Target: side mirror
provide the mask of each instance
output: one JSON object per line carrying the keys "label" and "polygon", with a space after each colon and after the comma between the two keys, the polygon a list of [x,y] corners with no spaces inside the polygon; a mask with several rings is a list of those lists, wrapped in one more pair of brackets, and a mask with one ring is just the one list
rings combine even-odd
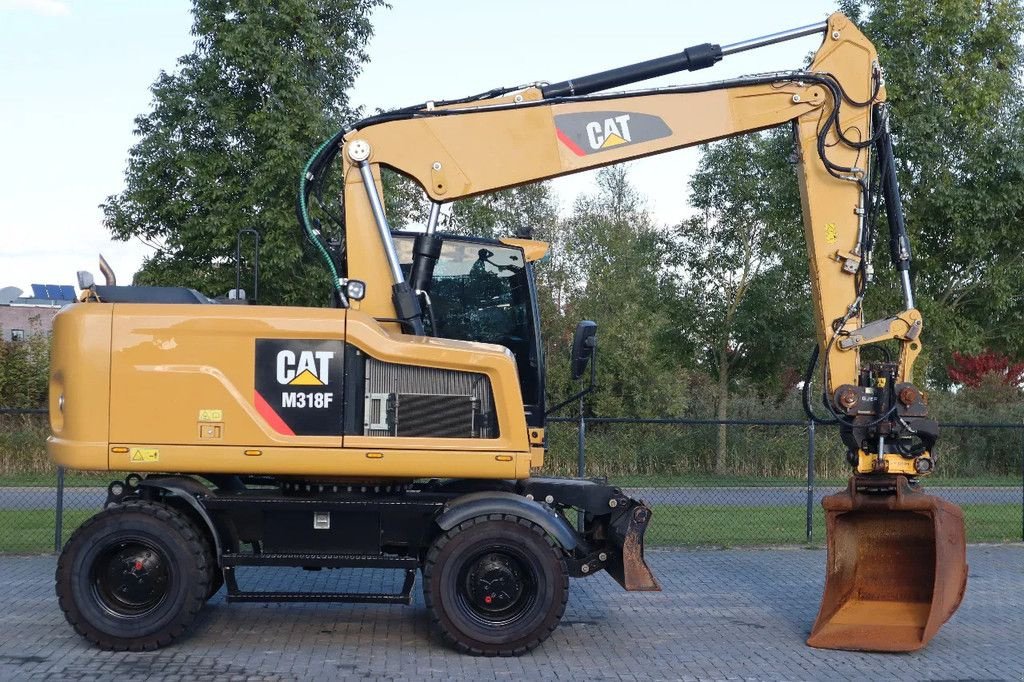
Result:
{"label": "side mirror", "polygon": [[571,353],[571,373],[574,380],[579,379],[584,373],[594,353],[597,343],[597,324],[589,320],[579,321],[575,331]]}

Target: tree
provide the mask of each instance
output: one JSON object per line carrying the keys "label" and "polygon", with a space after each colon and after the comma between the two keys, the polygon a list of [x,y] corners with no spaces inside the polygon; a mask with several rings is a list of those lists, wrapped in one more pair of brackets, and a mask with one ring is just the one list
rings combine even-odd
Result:
{"label": "tree", "polygon": [[[704,148],[699,167],[690,183],[690,203],[701,212],[675,228],[674,265],[679,277],[681,298],[694,308],[678,324],[696,342],[697,362],[716,378],[715,409],[717,419],[728,419],[731,388],[744,365],[751,384],[761,387],[786,383],[790,388],[799,374],[791,371],[795,357],[803,357],[812,337],[807,279],[806,265],[796,178],[787,161],[792,144],[788,129],[733,138]],[[714,470],[720,474],[726,471],[727,426],[719,426]],[[688,310],[681,304],[676,310]]]}
{"label": "tree", "polygon": [[[549,348],[548,358],[566,354],[574,325],[578,319],[592,319],[598,323],[598,392],[591,401],[592,410],[603,415],[642,416],[679,414],[684,407],[687,393],[685,378],[677,364],[672,363],[668,343],[674,332],[667,310],[669,302],[663,277],[668,244],[646,209],[642,197],[629,182],[627,167],[622,164],[603,169],[597,173],[597,192],[577,198],[572,214],[560,225],[553,279],[559,281],[562,319],[561,331]],[[562,362],[549,367],[549,383],[558,396],[575,391]]]}
{"label": "tree", "polygon": [[988,350],[977,354],[964,354],[953,351],[952,362],[946,367],[949,378],[954,382],[964,387],[964,393],[968,402],[988,411],[1004,412],[1007,406],[1019,405],[1024,383],[1024,363],[1012,361],[1009,357],[1001,353]]}
{"label": "tree", "polygon": [[927,378],[940,385],[950,382],[944,369],[954,350],[980,351],[988,347],[1019,357],[1024,351],[1024,298],[1024,256],[1019,244],[1019,227],[1024,216],[1024,141],[1019,133],[1024,122],[1024,95],[1021,87],[1024,65],[1024,6],[1017,0],[844,0],[841,4],[878,48],[892,107],[898,169],[909,231],[914,242],[916,299],[925,316]]}
{"label": "tree", "polygon": [[125,190],[102,203],[105,224],[116,239],[138,238],[155,248],[137,277],[139,284],[188,285],[210,294],[223,293],[234,284],[234,245],[238,229],[255,227],[262,235],[260,302],[305,305],[327,302],[331,283],[309,256],[305,262],[294,211],[299,174],[312,149],[355,115],[346,94],[367,57],[363,49],[372,31],[367,15],[379,0],[193,0],[195,48],[179,60],[176,73],[161,73],[152,87],[153,109],[135,120],[139,142],[130,150]]}
{"label": "tree", "polygon": [[951,364],[947,366],[947,371],[951,380],[957,383],[970,388],[978,388],[990,376],[994,376],[1001,384],[1019,389],[1024,385],[1024,363],[1013,362],[1010,358],[1003,354],[992,351],[986,351],[978,354],[964,354],[957,352],[953,353]]}
{"label": "tree", "polygon": [[557,218],[557,203],[548,182],[537,182],[454,202],[451,209],[442,226],[446,232],[490,238],[525,236],[533,235],[538,238],[550,233]]}

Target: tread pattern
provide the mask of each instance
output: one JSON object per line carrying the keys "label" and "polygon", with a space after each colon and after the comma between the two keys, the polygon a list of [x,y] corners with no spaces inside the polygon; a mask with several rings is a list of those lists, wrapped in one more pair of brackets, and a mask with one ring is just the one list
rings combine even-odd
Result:
{"label": "tread pattern", "polygon": [[[511,514],[489,514],[467,520],[439,536],[429,549],[423,567],[423,588],[426,605],[431,615],[432,624],[439,630],[447,643],[463,653],[478,656],[519,656],[535,648],[545,641],[558,625],[564,613],[568,599],[569,575],[562,548],[538,524]],[[443,549],[457,536],[475,526],[495,522],[511,522],[523,527],[544,540],[558,563],[560,584],[552,586],[559,594],[556,617],[550,619],[544,627],[534,632],[530,640],[516,647],[495,647],[485,649],[468,644],[447,628],[441,618],[436,598],[433,592],[431,577],[437,568],[437,561]]]}
{"label": "tread pattern", "polygon": [[[187,630],[204,604],[211,587],[212,573],[210,561],[213,553],[205,536],[186,515],[165,504],[142,500],[126,500],[91,517],[74,531],[60,555],[56,571],[56,589],[59,605],[67,620],[78,634],[102,649],[118,651],[151,651],[170,644]],[[98,527],[126,514],[142,514],[162,522],[169,531],[176,533],[192,551],[189,558],[199,577],[187,583],[188,592],[184,605],[169,624],[155,633],[135,638],[122,638],[105,633],[90,623],[79,607],[72,592],[72,562]]]}

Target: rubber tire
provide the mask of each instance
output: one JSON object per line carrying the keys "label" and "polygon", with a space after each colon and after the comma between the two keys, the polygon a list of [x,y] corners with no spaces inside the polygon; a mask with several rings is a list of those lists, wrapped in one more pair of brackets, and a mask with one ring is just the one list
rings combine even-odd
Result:
{"label": "rubber tire", "polygon": [[216,561],[211,552],[208,559],[210,567],[210,579],[209,586],[205,600],[208,601],[220,591],[224,584],[224,579],[222,570],[216,565]]}
{"label": "rubber tire", "polygon": [[[140,651],[154,650],[170,643],[185,632],[204,604],[211,585],[211,567],[207,560],[212,553],[204,536],[185,515],[166,505],[147,501],[131,500],[106,509],[87,520],[74,532],[61,553],[56,570],[56,591],[60,607],[76,632],[103,650]],[[133,618],[116,616],[105,610],[94,595],[90,578],[90,564],[104,548],[126,535],[141,537],[161,551],[167,562],[169,581],[167,598],[150,613]]]}
{"label": "rubber tire", "polygon": [[[492,514],[467,520],[438,537],[429,550],[423,568],[425,601],[433,621],[447,642],[463,653],[485,656],[509,656],[520,655],[540,645],[558,625],[565,611],[569,589],[569,575],[561,548],[537,524],[513,515]],[[471,559],[481,548],[506,543],[528,553],[539,567],[537,599],[523,621],[499,627],[485,627],[470,621],[455,608],[453,591],[462,562]]]}

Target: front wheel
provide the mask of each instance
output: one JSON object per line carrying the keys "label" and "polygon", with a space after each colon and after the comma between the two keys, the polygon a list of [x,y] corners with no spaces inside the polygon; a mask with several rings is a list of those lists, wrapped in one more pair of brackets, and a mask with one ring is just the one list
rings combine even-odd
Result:
{"label": "front wheel", "polygon": [[440,536],[429,550],[424,566],[424,597],[434,621],[445,638],[460,651],[476,655],[519,655],[541,644],[557,626],[564,612],[568,596],[568,571],[560,549],[541,527],[527,520],[510,515],[493,514],[468,520]]}
{"label": "front wheel", "polygon": [[212,572],[208,559],[211,554],[204,536],[183,514],[165,505],[142,501],[128,501],[105,510],[89,519],[72,535],[60,556],[56,574],[56,590],[60,606],[69,622],[79,634],[103,649],[142,651],[155,649],[169,643],[187,629],[204,603],[209,590]]}

